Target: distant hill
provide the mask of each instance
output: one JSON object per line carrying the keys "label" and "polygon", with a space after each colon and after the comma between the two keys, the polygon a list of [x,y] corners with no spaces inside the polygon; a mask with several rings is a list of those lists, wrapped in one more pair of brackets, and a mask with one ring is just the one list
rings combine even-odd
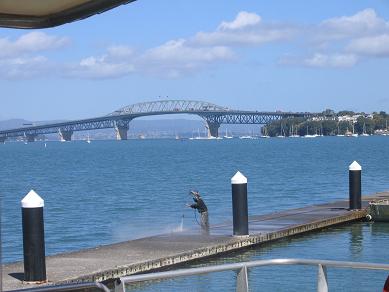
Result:
{"label": "distant hill", "polygon": [[44,124],[53,123],[64,121],[65,120],[46,121],[30,121],[22,119],[10,119],[8,120],[0,121],[0,130],[12,129],[17,128],[24,127],[32,125],[40,125]]}
{"label": "distant hill", "polygon": [[32,122],[22,119],[9,119],[11,120],[0,121],[0,130],[10,129],[14,128],[23,127],[23,124],[31,123]]}

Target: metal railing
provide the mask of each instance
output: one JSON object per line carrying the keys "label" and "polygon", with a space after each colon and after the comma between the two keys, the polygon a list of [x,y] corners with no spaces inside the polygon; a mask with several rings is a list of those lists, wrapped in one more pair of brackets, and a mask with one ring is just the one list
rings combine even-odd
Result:
{"label": "metal railing", "polygon": [[366,263],[360,262],[339,261],[308,259],[271,259],[269,260],[261,260],[237,263],[195,268],[184,269],[162,272],[135,275],[118,278],[115,282],[115,292],[125,292],[125,284],[144,282],[142,281],[158,280],[203,274],[217,272],[228,271],[230,270],[237,271],[236,291],[241,292],[245,292],[249,291],[249,286],[247,274],[248,268],[277,265],[301,265],[318,266],[317,289],[318,292],[327,292],[328,288],[327,267],[376,270],[389,270],[389,264]]}

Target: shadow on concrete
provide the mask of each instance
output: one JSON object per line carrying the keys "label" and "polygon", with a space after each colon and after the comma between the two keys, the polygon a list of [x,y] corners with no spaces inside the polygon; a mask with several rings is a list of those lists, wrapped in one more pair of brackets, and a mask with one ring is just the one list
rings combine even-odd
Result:
{"label": "shadow on concrete", "polygon": [[24,279],[24,273],[10,273],[9,276],[10,276],[17,279],[18,280],[23,281]]}

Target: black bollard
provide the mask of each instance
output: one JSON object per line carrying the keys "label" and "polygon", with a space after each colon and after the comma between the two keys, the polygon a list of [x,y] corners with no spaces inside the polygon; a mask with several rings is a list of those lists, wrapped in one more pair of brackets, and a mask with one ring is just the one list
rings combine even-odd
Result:
{"label": "black bollard", "polygon": [[238,236],[249,235],[248,226],[248,213],[247,190],[247,178],[242,174],[238,171],[231,179],[232,189],[232,197],[233,219],[233,235]]}
{"label": "black bollard", "polygon": [[360,165],[355,161],[349,166],[349,209],[352,210],[357,209],[361,209],[361,171],[362,169]]}
{"label": "black bollard", "polygon": [[23,240],[24,262],[24,282],[46,282],[45,248],[44,237],[44,225],[43,214],[44,200],[32,190],[21,200],[22,212]]}

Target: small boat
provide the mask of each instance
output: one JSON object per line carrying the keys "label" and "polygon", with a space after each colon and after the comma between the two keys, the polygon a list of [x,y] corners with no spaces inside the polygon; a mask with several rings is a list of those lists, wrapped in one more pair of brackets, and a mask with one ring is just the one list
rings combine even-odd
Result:
{"label": "small boat", "polygon": [[335,136],[339,137],[343,137],[346,135],[342,134],[341,134],[339,126],[339,122],[337,128],[337,135]]}
{"label": "small boat", "polygon": [[249,139],[254,140],[258,139],[258,137],[254,135],[254,131],[252,129],[251,134],[250,136],[250,134],[241,136],[240,135],[239,139]]}
{"label": "small boat", "polygon": [[309,134],[308,126],[307,125],[306,131],[306,135],[303,136],[303,138],[316,138],[317,136],[318,135],[313,135]]}
{"label": "small boat", "polygon": [[249,135],[243,135],[245,136],[240,136],[239,139],[253,139],[253,137]]}
{"label": "small boat", "polygon": [[260,138],[270,138],[269,134],[268,136],[267,128],[265,126],[263,129],[263,135],[260,136]]}
{"label": "small boat", "polygon": [[281,122],[280,133],[280,134],[275,137],[279,138],[286,138],[283,127],[282,123]]}
{"label": "small boat", "polygon": [[86,142],[89,144],[91,143],[90,137],[89,134],[88,134]]}
{"label": "small boat", "polygon": [[353,133],[350,131],[349,131],[348,127],[347,130],[344,135],[346,137],[352,137]]}
{"label": "small boat", "polygon": [[301,136],[297,134],[297,126],[295,129],[292,123],[290,134],[289,137],[292,138],[298,138]]}
{"label": "small boat", "polygon": [[267,133],[267,129],[265,126],[263,129],[263,135],[260,136],[260,138],[264,138],[265,139],[270,138],[269,134]]}
{"label": "small boat", "polygon": [[233,137],[234,136],[230,136],[228,135],[228,131],[226,128],[225,136],[223,136],[223,138],[228,139],[232,139]]}
{"label": "small boat", "polygon": [[366,133],[366,126],[364,122],[363,127],[363,133],[359,136],[366,136],[364,137],[369,136],[370,136],[370,135]]}
{"label": "small boat", "polygon": [[370,220],[377,221],[385,221],[389,222],[389,201],[388,199],[384,199],[382,200],[374,201],[369,203],[368,212],[367,218]]}
{"label": "small boat", "polygon": [[354,124],[352,124],[352,132],[347,131],[345,134],[345,136],[350,137],[356,137],[360,136],[358,134],[354,132]]}
{"label": "small boat", "polygon": [[208,136],[206,132],[204,136],[201,136],[200,133],[200,129],[198,129],[198,136],[194,137],[193,138],[193,133],[191,138],[188,139],[191,140],[221,140],[222,138],[220,137]]}

